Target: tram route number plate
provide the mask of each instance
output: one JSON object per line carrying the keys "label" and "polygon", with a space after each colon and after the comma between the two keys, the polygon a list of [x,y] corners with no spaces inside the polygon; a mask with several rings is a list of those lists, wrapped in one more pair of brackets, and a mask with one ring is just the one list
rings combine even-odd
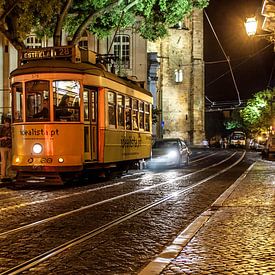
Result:
{"label": "tram route number plate", "polygon": [[31,60],[57,58],[72,57],[73,55],[73,46],[62,46],[58,47],[40,48],[21,50],[21,61],[27,61]]}

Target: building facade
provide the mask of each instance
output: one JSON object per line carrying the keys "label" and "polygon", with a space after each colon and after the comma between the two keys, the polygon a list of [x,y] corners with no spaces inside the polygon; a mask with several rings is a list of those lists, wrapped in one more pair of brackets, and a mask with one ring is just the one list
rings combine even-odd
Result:
{"label": "building facade", "polygon": [[193,144],[200,144],[205,137],[204,126],[204,72],[203,49],[203,13],[199,10],[195,10],[192,16],[174,28],[171,28],[167,37],[155,43],[148,43],[149,62],[148,85],[154,95],[155,102],[158,109],[158,122],[155,128],[155,133],[156,137],[179,137]]}

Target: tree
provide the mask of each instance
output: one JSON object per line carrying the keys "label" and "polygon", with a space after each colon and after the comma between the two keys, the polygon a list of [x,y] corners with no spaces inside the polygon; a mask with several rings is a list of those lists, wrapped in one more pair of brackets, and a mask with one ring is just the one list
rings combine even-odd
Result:
{"label": "tree", "polygon": [[39,36],[46,35],[54,37],[54,45],[61,45],[61,33],[62,29],[66,29],[72,37],[72,44],[76,45],[85,31],[87,30],[101,37],[106,36],[118,26],[122,29],[132,25],[145,39],[154,40],[167,34],[167,29],[182,20],[186,16],[190,14],[195,8],[205,8],[208,4],[209,0],[74,0],[49,0],[45,1],[39,0],[0,0],[0,31],[17,49],[24,48],[23,42],[27,35],[34,29]]}
{"label": "tree", "polygon": [[239,129],[243,129],[243,122],[241,117],[240,116],[240,110],[238,109],[234,109],[232,113],[230,118],[226,119],[225,118],[224,125],[226,129],[227,130],[231,131]]}
{"label": "tree", "polygon": [[268,90],[260,91],[254,94],[253,98],[248,100],[246,107],[242,110],[240,112],[241,117],[247,130],[254,134],[265,132],[268,130],[271,124],[272,117],[271,116],[271,101],[275,94],[275,89],[271,90],[266,89]]}

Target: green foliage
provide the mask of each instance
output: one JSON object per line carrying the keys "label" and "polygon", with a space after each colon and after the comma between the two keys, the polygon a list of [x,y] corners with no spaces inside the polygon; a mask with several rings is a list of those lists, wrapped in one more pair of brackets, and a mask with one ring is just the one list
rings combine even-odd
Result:
{"label": "green foliage", "polygon": [[[45,1],[39,0],[9,0],[11,1],[0,0],[0,32],[3,34],[18,48],[23,46],[22,42],[31,31],[35,30],[39,36],[56,34],[61,35],[56,32],[58,23],[69,32],[72,37],[74,37],[73,43],[77,43],[82,34],[87,30],[101,37],[108,35],[112,31],[119,25],[120,29],[132,26],[145,38],[150,40],[154,40],[167,34],[167,29],[180,21],[186,16],[190,14],[195,8],[205,8],[208,4],[209,0],[114,0],[49,0]],[[67,5],[70,9],[64,9]]]}
{"label": "green foliage", "polygon": [[240,112],[241,118],[243,119],[244,125],[247,129],[249,131],[252,133],[257,133],[264,132],[268,129],[271,124],[271,100],[273,95],[274,97],[275,93],[275,89],[271,90],[268,90],[260,91],[254,94],[253,98],[248,100],[248,101],[245,108]]}
{"label": "green foliage", "polygon": [[230,118],[229,118],[224,121],[224,125],[226,129],[227,130],[232,130],[243,129],[244,127],[242,119],[240,115],[240,111],[237,109],[235,109],[232,113]]}

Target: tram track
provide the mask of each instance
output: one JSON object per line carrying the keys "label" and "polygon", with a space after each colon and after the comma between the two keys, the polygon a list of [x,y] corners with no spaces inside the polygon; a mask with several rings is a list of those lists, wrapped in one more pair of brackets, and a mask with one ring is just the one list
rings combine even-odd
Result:
{"label": "tram track", "polygon": [[[134,217],[151,209],[156,206],[185,193],[198,186],[216,177],[229,170],[233,167],[240,163],[246,153],[244,151],[241,156],[237,160],[216,172],[201,179],[182,189],[175,192],[171,192],[170,194],[166,195],[162,198],[138,208],[104,225],[94,229],[89,232],[60,245],[41,254],[40,255],[29,260],[1,273],[1,275],[8,274],[18,274],[31,268],[71,247],[75,246],[100,234],[115,226],[124,222]],[[225,159],[219,162],[208,167],[202,168],[205,170],[215,167],[229,160],[235,156],[236,152]],[[196,173],[197,172],[192,172],[194,173],[187,174],[163,183],[158,184],[160,185],[167,184],[171,181],[177,181]],[[153,185],[152,188],[147,187],[142,190],[145,191],[151,189],[155,187]],[[5,232],[1,234],[0,233],[0,237],[3,237]],[[14,231],[9,233],[9,234],[18,232],[19,231]],[[140,190],[136,190],[137,192],[141,192]]]}
{"label": "tram track", "polygon": [[[83,190],[78,192],[73,191],[75,192],[69,194],[63,195],[56,197],[52,198],[42,199],[26,202],[13,204],[14,205],[9,205],[4,207],[0,207],[0,213],[3,212],[11,210],[16,210],[22,207],[32,206],[38,204],[67,199],[72,197],[86,194],[103,190],[124,184],[129,184],[129,181],[132,182],[138,181],[140,179],[140,176],[145,176],[143,179],[144,180],[146,179],[146,173],[144,172],[135,172],[135,173],[122,176],[120,180],[128,179],[128,183],[124,181],[121,181],[106,185],[93,188],[87,190]],[[190,164],[196,163],[196,162],[204,160],[212,156],[217,154],[217,152],[213,152],[215,153],[208,154],[195,159],[190,161]],[[2,199],[1,202],[7,204],[11,201],[16,200],[17,198],[21,199],[21,196],[17,196],[15,197],[11,197],[6,199]],[[157,173],[154,173],[154,177],[164,174],[161,172]],[[203,170],[197,170],[199,171],[194,173],[196,174],[205,170],[201,169]],[[138,176],[139,178],[136,178],[132,179],[130,178],[135,177]]]}
{"label": "tram track", "polygon": [[[237,152],[235,152],[228,157],[220,161],[209,166],[203,168],[194,172],[183,175],[177,177],[157,184],[149,186],[113,197],[88,205],[69,211],[60,214],[44,219],[10,230],[0,233],[0,238],[15,233],[34,227],[40,225],[68,216],[75,214],[94,207],[126,197],[132,195],[153,189],[170,183],[175,181],[182,180],[189,177],[200,173],[209,169],[220,165],[225,162],[229,160],[237,154]],[[99,187],[91,190],[86,190],[85,193],[93,191],[99,191]],[[81,195],[85,192],[79,192],[73,195]],[[68,196],[64,196],[57,199],[63,199]],[[116,185],[122,184],[124,182],[120,182],[115,184]],[[39,202],[33,202],[34,204]]]}

